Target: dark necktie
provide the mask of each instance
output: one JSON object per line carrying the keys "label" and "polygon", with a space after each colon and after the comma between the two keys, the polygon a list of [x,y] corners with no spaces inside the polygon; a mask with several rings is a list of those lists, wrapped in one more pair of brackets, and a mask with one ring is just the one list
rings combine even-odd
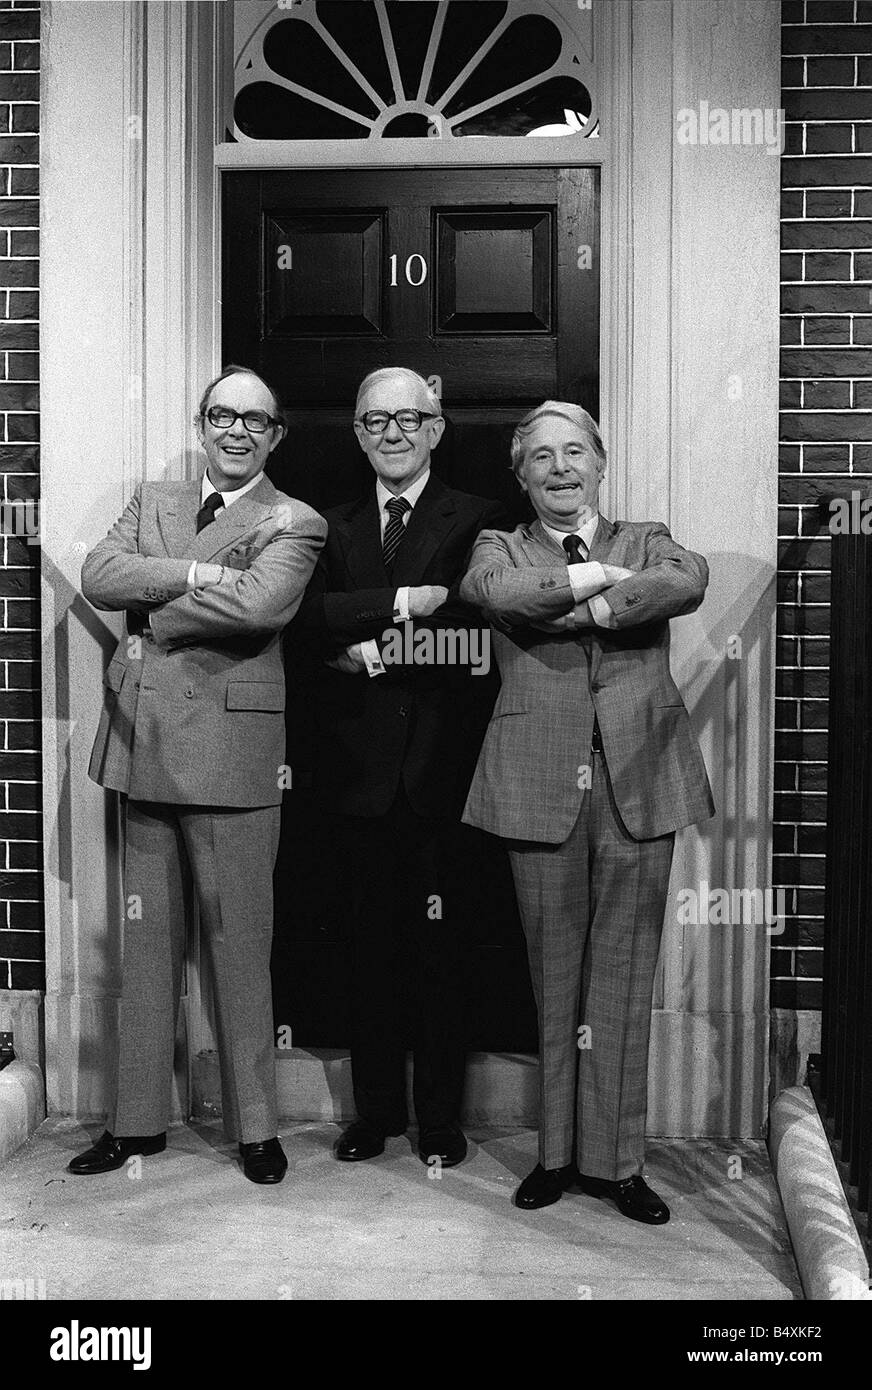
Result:
{"label": "dark necktie", "polygon": [[196,521],[197,534],[213,522],[217,511],[225,505],[222,495],[218,492],[213,492],[206,500],[198,511]]}
{"label": "dark necktie", "polygon": [[[589,553],[588,549],[584,542],[575,534],[565,536],[562,543],[567,555],[567,564],[587,562]],[[595,712],[591,744],[591,752],[602,753],[603,748],[600,730],[597,717]]]}
{"label": "dark necktie", "polygon": [[584,542],[575,534],[570,534],[565,537],[562,543],[563,547],[567,554],[567,564],[582,563],[588,561],[588,551]]}
{"label": "dark necktie", "polygon": [[400,496],[387,500],[386,506],[389,516],[385,529],[383,540],[383,560],[386,569],[390,572],[396,555],[405,533],[403,518],[406,512],[411,510],[409,502]]}

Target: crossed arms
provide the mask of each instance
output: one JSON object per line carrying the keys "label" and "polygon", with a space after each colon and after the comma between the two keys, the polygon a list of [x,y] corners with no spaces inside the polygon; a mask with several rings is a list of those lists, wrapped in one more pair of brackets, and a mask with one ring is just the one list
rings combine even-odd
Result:
{"label": "crossed arms", "polygon": [[[702,556],[678,546],[663,523],[651,523],[645,534],[645,554],[641,567],[635,571],[594,562],[572,566],[518,566],[503,532],[483,531],[475,543],[469,569],[460,586],[461,598],[479,607],[497,627],[533,626],[552,634],[601,627],[621,629],[669,619],[695,610],[702,601],[708,580],[708,567]],[[581,598],[582,586],[590,586],[590,592]],[[569,569],[586,573],[569,576]]]}
{"label": "crossed arms", "polygon": [[159,644],[216,640],[258,632],[280,631],[291,619],[298,607],[326,536],[326,521],[308,507],[284,505],[251,529],[263,545],[247,569],[239,570],[213,565],[197,565],[196,579],[210,581],[192,590],[187,589],[191,560],[147,556],[139,553],[140,493],[139,489],[105,539],[87,555],[82,571],[82,592],[95,608],[112,611],[129,610],[148,614],[152,633]]}

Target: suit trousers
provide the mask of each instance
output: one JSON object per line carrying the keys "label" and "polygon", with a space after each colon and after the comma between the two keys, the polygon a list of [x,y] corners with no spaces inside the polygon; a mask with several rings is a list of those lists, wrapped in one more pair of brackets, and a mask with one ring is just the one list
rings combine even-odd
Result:
{"label": "suit trousers", "polygon": [[616,808],[603,754],[591,752],[592,786],[584,792],[578,818],[566,842],[557,845],[509,840],[508,849],[527,948],[539,1023],[540,1164],[550,1170],[575,1161],[585,1175],[616,1181],[640,1172],[644,1157],[648,1056],[653,986],[669,883],[675,832],[648,841],[630,838]]}
{"label": "suit trousers", "polygon": [[[229,1138],[245,1142],[263,1141],[277,1134],[275,1067],[270,962],[273,921],[273,871],[278,845],[280,806],[247,809],[169,804],[125,798],[124,878],[127,907],[124,924],[118,1080],[115,1109],[108,1122],[110,1131],[123,1137],[158,1134],[167,1128],[187,923],[186,905],[197,895],[203,948],[211,968],[221,1077],[224,1126]],[[136,916],[137,899],[141,905],[141,917]]]}
{"label": "suit trousers", "polygon": [[402,1133],[407,1126],[406,1059],[409,1045],[413,1052],[413,1100],[420,1128],[437,1128],[459,1119],[465,1070],[465,971],[462,926],[451,900],[447,860],[452,821],[419,816],[411,807],[402,786],[389,812],[381,817],[345,817],[348,859],[353,886],[352,939],[352,1075],[357,1115],[389,1133]]}

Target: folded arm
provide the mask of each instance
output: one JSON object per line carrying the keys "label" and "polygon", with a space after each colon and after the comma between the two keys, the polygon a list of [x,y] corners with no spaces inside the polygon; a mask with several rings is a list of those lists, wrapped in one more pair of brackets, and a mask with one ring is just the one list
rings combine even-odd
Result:
{"label": "folded arm", "polygon": [[654,523],[646,536],[646,553],[643,567],[629,578],[614,585],[603,593],[602,598],[613,612],[612,626],[618,629],[666,620],[696,611],[703,599],[709,578],[708,565],[703,556],[684,548],[674,541],[667,527],[661,523]]}
{"label": "folded arm", "polygon": [[214,584],[182,595],[167,603],[150,617],[151,630],[158,643],[212,641],[258,632],[281,631],[297,612],[326,536],[327,524],[318,514],[307,510],[292,523],[287,523],[270,537],[247,569],[235,573],[233,582]]}
{"label": "folded arm", "polygon": [[186,593],[190,561],[165,557],[150,557],[138,553],[141,488],[137,488],[133,497],[106,537],[95,546],[87,556],[82,567],[81,584],[83,594],[95,608],[110,611],[129,609],[141,612],[147,612]]}

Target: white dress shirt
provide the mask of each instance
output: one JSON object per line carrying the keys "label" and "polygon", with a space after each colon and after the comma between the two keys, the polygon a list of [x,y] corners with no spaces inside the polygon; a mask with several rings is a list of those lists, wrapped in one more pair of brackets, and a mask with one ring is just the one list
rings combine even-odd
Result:
{"label": "white dress shirt", "polygon": [[[401,496],[409,505],[409,509],[403,514],[402,523],[407,526],[413,510],[429,480],[430,472],[429,467],[407,490],[400,494],[392,493],[378,477],[376,484],[376,494],[379,513],[380,532],[382,543],[389,518],[387,507],[388,502],[397,496]],[[368,639],[360,642],[360,650],[370,676],[381,674],[384,670],[376,639]],[[402,622],[411,620],[409,609],[409,586],[401,586],[396,591],[394,599],[393,616],[394,622]]]}
{"label": "white dress shirt", "polygon": [[[589,561],[567,564],[567,570],[576,603],[587,601],[592,617],[597,625],[612,628],[615,624],[613,611],[600,592],[607,582],[601,563]],[[567,535],[574,534],[581,540],[589,555],[599,523],[599,515],[596,511],[591,518],[580,528],[573,532],[560,531],[542,522],[542,526],[561,548]]]}

